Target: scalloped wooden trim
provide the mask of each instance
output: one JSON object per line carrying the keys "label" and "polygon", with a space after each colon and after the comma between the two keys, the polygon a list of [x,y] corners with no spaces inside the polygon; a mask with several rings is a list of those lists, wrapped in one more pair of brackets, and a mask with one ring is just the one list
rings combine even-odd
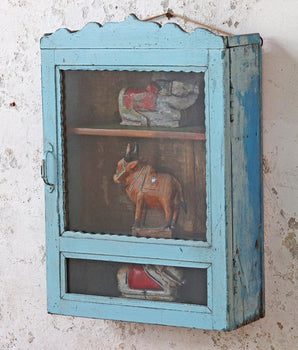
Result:
{"label": "scalloped wooden trim", "polygon": [[125,48],[134,49],[145,48],[158,49],[179,48],[184,49],[189,48],[216,49],[225,48],[227,41],[226,37],[219,36],[204,28],[198,28],[189,33],[184,31],[180,26],[174,23],[168,23],[162,26],[154,22],[145,22],[140,20],[134,15],[129,15],[127,19],[121,22],[111,22],[103,25],[93,22],[88,23],[80,31],[73,31],[63,28],[58,30],[52,34],[46,34],[41,40],[41,49],[77,49],[100,48]]}

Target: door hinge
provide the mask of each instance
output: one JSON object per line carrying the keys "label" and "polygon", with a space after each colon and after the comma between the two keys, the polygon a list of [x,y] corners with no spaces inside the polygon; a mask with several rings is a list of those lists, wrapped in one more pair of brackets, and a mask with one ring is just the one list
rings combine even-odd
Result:
{"label": "door hinge", "polygon": [[232,83],[230,80],[230,122],[233,122],[234,120],[234,89],[232,85]]}

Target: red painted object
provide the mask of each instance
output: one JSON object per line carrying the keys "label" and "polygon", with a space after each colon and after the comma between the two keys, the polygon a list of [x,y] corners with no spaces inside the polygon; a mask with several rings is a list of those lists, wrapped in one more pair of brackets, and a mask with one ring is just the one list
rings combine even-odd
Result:
{"label": "red painted object", "polygon": [[150,111],[155,110],[157,96],[160,89],[160,87],[157,83],[153,82],[150,82],[146,88],[144,90],[128,88],[125,92],[124,103],[126,107],[126,108],[130,109],[139,110],[145,110]]}
{"label": "red painted object", "polygon": [[162,288],[145,270],[143,266],[139,266],[133,265],[135,266],[130,267],[128,273],[127,280],[129,288],[133,289],[148,290],[162,290]]}

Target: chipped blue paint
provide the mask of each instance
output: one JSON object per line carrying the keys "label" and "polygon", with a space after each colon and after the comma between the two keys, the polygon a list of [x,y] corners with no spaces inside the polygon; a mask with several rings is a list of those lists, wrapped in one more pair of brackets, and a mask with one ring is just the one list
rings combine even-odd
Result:
{"label": "chipped blue paint", "polygon": [[263,44],[262,43],[262,40],[259,34],[252,34],[248,35],[241,35],[231,36],[227,37],[227,47],[232,48],[230,47],[245,46],[254,44],[259,45]]}
{"label": "chipped blue paint", "polygon": [[[238,326],[263,316],[264,305],[263,288],[263,265],[262,258],[263,254],[262,181],[261,116],[260,101],[261,87],[259,54],[252,45],[247,47],[233,48],[231,58],[235,63],[232,67],[231,82],[235,91],[233,103],[234,107],[234,121],[232,125],[232,180],[233,224],[233,235],[234,245],[233,249],[235,289],[234,298],[234,323]],[[239,75],[245,73],[245,79],[239,79]],[[242,174],[236,178],[234,174]]]}
{"label": "chipped blue paint", "polygon": [[[52,313],[208,329],[223,330],[233,329],[261,316],[263,286],[262,254],[263,250],[262,211],[260,95],[260,38],[257,34],[232,37],[217,36],[204,29],[197,29],[188,34],[172,23],[161,27],[155,23],[142,22],[130,15],[126,21],[119,23],[108,23],[103,26],[96,23],[88,23],[82,30],[72,33],[66,29],[61,29],[53,34],[47,34],[41,39],[42,59],[42,81],[44,128],[44,145],[51,143],[54,149],[53,156],[47,160],[49,181],[56,185],[53,193],[46,192],[47,277],[48,299],[48,311]],[[61,102],[61,71],[68,69],[105,70],[167,71],[204,72],[205,82],[207,210],[207,242],[197,242],[178,240],[154,239],[65,231],[63,167],[63,132]],[[68,294],[65,262],[66,257],[125,262],[160,264],[207,269],[208,306],[156,302],[145,300],[131,300]],[[233,113],[234,123],[229,122]]]}

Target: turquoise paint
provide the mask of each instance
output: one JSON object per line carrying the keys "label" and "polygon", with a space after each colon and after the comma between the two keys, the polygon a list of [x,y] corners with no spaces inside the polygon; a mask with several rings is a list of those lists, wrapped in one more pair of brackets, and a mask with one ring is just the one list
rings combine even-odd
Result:
{"label": "turquoise paint", "polygon": [[239,35],[231,36],[227,37],[227,47],[232,48],[230,47],[244,46],[256,44],[257,45],[262,45],[262,39],[259,35],[259,34],[254,33],[256,34],[244,35]]}
{"label": "turquoise paint", "polygon": [[75,49],[71,50],[67,49],[55,50],[55,61],[56,65],[69,65],[100,66],[102,70],[107,69],[112,70],[123,66],[127,70],[137,70],[141,68],[146,71],[157,70],[162,70],[169,71],[171,66],[177,66],[176,71],[181,70],[188,72],[199,67],[207,67],[208,61],[208,53],[206,50],[196,49],[186,49],[185,51],[180,49],[170,49],[166,50],[156,49],[146,49],[134,50],[133,56],[128,49],[114,48],[111,56],[111,50],[107,49],[87,49],[89,50]]}
{"label": "turquoise paint", "polygon": [[174,24],[167,24],[161,27],[159,24],[152,22],[143,22],[138,20],[134,15],[130,15],[125,21],[118,23],[107,23],[102,26],[97,23],[89,23],[79,31],[72,33],[66,29],[60,29],[52,34],[46,34],[41,40],[41,49],[61,49],[65,48],[69,49],[114,48],[139,49],[137,48],[164,49],[175,48],[186,49],[195,47],[204,49],[206,48],[215,49],[224,47],[224,41],[221,36],[217,36],[205,29],[196,29],[191,33],[184,32],[181,28]]}
{"label": "turquoise paint", "polygon": [[207,190],[210,194],[210,198],[207,202],[208,214],[207,225],[209,225],[211,233],[211,244],[216,253],[212,262],[213,276],[213,288],[212,292],[213,310],[213,325],[214,329],[222,329],[226,328],[227,309],[227,298],[221,297],[228,294],[226,282],[227,276],[225,265],[227,257],[225,248],[226,232],[225,193],[225,146],[225,97],[224,91],[225,77],[225,68],[221,50],[209,50],[209,64],[208,69],[209,85],[208,93],[209,105],[209,124],[208,137],[206,142],[207,148],[207,161],[206,167],[209,168],[209,177],[207,177]]}
{"label": "turquoise paint", "polygon": [[[234,240],[233,257],[235,261],[234,271],[235,287],[234,304],[235,302],[234,317],[235,326],[247,323],[248,320],[256,319],[263,316],[264,305],[263,300],[263,264],[262,259],[263,251],[262,174],[261,121],[261,111],[260,98],[261,94],[259,53],[255,51],[254,46],[243,48],[234,48],[232,58],[238,62],[232,70],[232,83],[236,91],[234,101],[234,108],[235,120],[232,127],[232,147],[234,155],[233,160],[233,173],[239,173],[243,175],[236,179],[233,174],[233,232]],[[238,75],[246,71],[246,79],[240,80]]]}
{"label": "turquoise paint", "polygon": [[138,308],[137,305],[131,306],[124,305],[120,306],[114,303],[104,304],[97,302],[92,302],[68,300],[61,300],[57,313],[64,315],[68,315],[93,318],[99,318],[124,321],[144,323],[155,324],[193,328],[198,328],[202,329],[213,330],[213,317],[211,313],[195,312],[188,312],[176,310],[168,310],[153,308]]}
{"label": "turquoise paint", "polygon": [[53,193],[48,191],[48,185],[45,189],[46,217],[45,215],[46,242],[47,290],[47,296],[48,310],[57,310],[60,303],[60,277],[57,273],[59,270],[59,220],[57,208],[58,195],[57,180],[57,169],[56,165],[57,157],[57,145],[56,132],[57,128],[56,121],[56,105],[55,82],[55,69],[53,65],[54,55],[53,51],[41,52],[42,68],[42,85],[43,107],[44,152],[47,152],[49,143],[53,145],[53,152],[48,155],[47,160],[48,181],[55,186]]}
{"label": "turquoise paint", "polygon": [[181,252],[179,243],[173,244],[172,245],[162,244],[156,239],[150,243],[148,242],[138,242],[137,239],[129,241],[130,240],[116,241],[113,238],[105,240],[101,240],[102,235],[98,234],[99,239],[90,239],[83,237],[79,233],[76,238],[72,238],[64,237],[64,234],[60,239],[60,246],[62,251],[67,252],[78,252],[88,254],[88,253],[93,254],[110,254],[129,257],[139,257],[156,259],[156,261],[162,259],[177,260],[193,262],[197,261],[200,257],[200,261],[208,263],[212,261],[215,255],[215,248],[198,247],[184,246],[183,252]]}
{"label": "turquoise paint", "polygon": [[[161,27],[155,23],[141,22],[131,15],[125,22],[101,25],[89,22],[82,30],[72,33],[64,28],[41,39],[42,59],[42,82],[45,150],[49,142],[53,145],[54,153],[47,161],[49,182],[56,184],[52,194],[45,188],[46,204],[47,270],[48,309],[51,313],[208,329],[223,330],[233,329],[262,315],[258,312],[260,305],[259,291],[264,294],[263,284],[262,259],[263,250],[260,110],[261,106],[260,65],[260,38],[257,34],[232,37],[217,36],[204,29],[197,29],[190,33],[186,33],[173,23]],[[206,156],[207,208],[207,242],[141,238],[65,231],[63,163],[63,135],[60,73],[65,69],[161,71],[205,72]],[[159,264],[207,269],[208,307],[193,305],[138,300],[67,294],[65,257],[78,257],[97,260]],[[248,65],[245,59],[247,54],[241,51],[231,54],[234,47],[248,49],[251,60]],[[247,134],[252,135],[257,130],[257,137],[242,138],[240,144],[236,138]],[[236,258],[236,247],[241,244],[241,254]],[[241,208],[246,208],[248,215],[241,214]],[[241,278],[234,274],[241,268]],[[230,78],[235,94],[231,95]],[[255,250],[255,241],[258,237],[259,245]],[[236,121],[230,123],[232,112]],[[257,268],[251,263],[257,260]],[[256,161],[256,166],[251,166]]]}

